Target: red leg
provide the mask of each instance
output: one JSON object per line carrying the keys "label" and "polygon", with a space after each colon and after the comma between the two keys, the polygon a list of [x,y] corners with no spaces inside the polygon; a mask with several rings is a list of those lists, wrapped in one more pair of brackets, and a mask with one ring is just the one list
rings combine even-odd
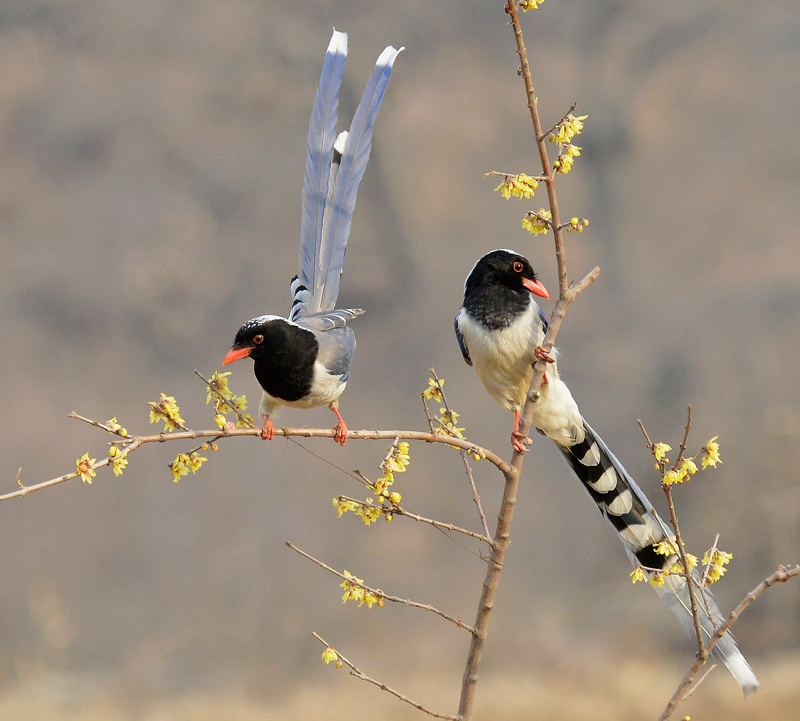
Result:
{"label": "red leg", "polygon": [[513,449],[519,453],[523,453],[527,452],[526,445],[532,443],[531,439],[522,435],[518,430],[520,418],[520,412],[516,410],[515,415],[514,427],[511,436],[511,441]]}
{"label": "red leg", "polygon": [[272,440],[274,436],[274,428],[272,422],[267,415],[265,416],[264,423],[261,434],[261,440]]}
{"label": "red leg", "polygon": [[335,402],[330,405],[331,410],[335,413],[339,421],[335,429],[334,441],[343,446],[347,440],[348,432],[346,424],[343,419],[338,410],[338,406]]}
{"label": "red leg", "polygon": [[534,355],[537,360],[543,360],[550,364],[555,363],[555,359],[550,355],[550,353],[541,346],[537,346],[534,350]]}

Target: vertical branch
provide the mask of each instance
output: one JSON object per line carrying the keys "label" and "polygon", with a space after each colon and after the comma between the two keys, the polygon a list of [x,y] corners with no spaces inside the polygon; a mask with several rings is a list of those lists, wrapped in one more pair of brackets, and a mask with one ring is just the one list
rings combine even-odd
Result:
{"label": "vertical branch", "polygon": [[[510,468],[504,471],[505,485],[486,576],[484,581],[463,679],[458,717],[464,721],[469,721],[472,717],[478,673],[489,622],[510,538],[510,529],[516,502],[524,454],[515,451]],[[559,299],[549,323],[549,328],[543,345],[548,350],[552,348],[567,307],[599,274],[599,268],[595,268],[578,284],[568,286],[565,254],[560,220],[555,191],[555,179],[551,169],[536,103],[535,94],[515,0],[507,0],[506,11],[510,17],[519,55],[522,75],[549,200],[559,279]],[[534,409],[546,364],[538,360],[519,430],[526,436],[531,426]]]}

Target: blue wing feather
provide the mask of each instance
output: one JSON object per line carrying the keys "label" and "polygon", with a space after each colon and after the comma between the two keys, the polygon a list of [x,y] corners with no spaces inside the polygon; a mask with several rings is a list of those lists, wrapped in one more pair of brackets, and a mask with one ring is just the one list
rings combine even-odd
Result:
{"label": "blue wing feather", "polygon": [[321,252],[323,221],[335,140],[339,93],[347,52],[347,33],[334,31],[327,50],[311,115],[307,144],[307,158],[302,196],[301,237],[299,260],[299,274],[292,284],[293,304],[290,317],[293,319],[302,314],[315,289],[324,279],[318,276],[317,260]]}

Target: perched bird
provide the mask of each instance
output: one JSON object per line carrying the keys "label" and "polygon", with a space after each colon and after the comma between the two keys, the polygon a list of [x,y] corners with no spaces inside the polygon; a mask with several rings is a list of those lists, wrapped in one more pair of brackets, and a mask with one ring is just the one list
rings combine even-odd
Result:
{"label": "perched bird", "polygon": [[325,58],[309,126],[304,184],[302,191],[301,237],[299,258],[300,272],[291,281],[292,308],[288,319],[273,315],[263,315],[247,321],[238,330],[232,347],[223,360],[223,366],[248,356],[254,360],[254,372],[263,392],[259,410],[264,419],[261,438],[272,440],[274,429],[270,416],[280,406],[307,408],[328,405],[338,418],[334,439],[343,446],[347,438],[347,427],[338,410],[338,400],[345,388],[356,344],[354,332],[345,324],[365,311],[358,309],[335,309],[344,257],[359,185],[369,160],[373,130],[394,62],[400,51],[390,46],[381,53],[354,116],[350,129],[336,136],[338,98],[347,50],[347,34],[334,30]]}
{"label": "perched bird", "polygon": [[[474,366],[481,381],[491,396],[516,416],[511,440],[516,450],[523,451],[530,439],[522,438],[518,430],[519,419],[533,375],[533,365],[539,358],[550,362],[534,411],[533,424],[539,432],[552,439],[601,512],[614,527],[633,565],[650,569],[667,570],[680,560],[676,554],[665,556],[657,553],[654,545],[675,536],[670,526],[660,518],[650,502],[622,465],[582,416],[567,386],[559,377],[556,362],[542,347],[548,323],[533,296],[549,297],[526,258],[511,250],[495,250],[481,257],[466,278],[463,304],[455,320],[456,335],[465,361]],[[725,664],[747,695],[761,687],[730,633],[725,633],[712,652],[713,657]],[[694,635],[689,592],[684,577],[666,573],[663,585],[653,587],[690,635]],[[724,620],[708,590],[702,596],[695,591],[699,618],[707,639]],[[651,579],[654,570],[645,573]]]}

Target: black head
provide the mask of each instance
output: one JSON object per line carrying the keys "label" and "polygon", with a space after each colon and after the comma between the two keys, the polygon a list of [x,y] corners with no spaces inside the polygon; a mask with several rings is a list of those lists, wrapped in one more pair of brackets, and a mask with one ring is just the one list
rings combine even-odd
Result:
{"label": "black head", "polygon": [[527,310],[531,302],[531,293],[545,298],[549,297],[546,289],[537,278],[532,266],[524,256],[509,250],[494,250],[482,257],[472,269],[465,283],[464,306],[473,317],[494,329],[506,327],[516,317]]}
{"label": "black head", "polygon": [[258,357],[260,349],[266,345],[267,338],[272,335],[270,324],[279,318],[275,316],[262,316],[246,321],[237,332],[231,349],[222,361],[223,366],[246,357]]}
{"label": "black head", "polygon": [[489,252],[480,259],[473,268],[468,277],[465,284],[465,300],[473,292],[481,288],[488,288],[496,286],[502,286],[521,293],[530,292],[545,298],[550,298],[548,293],[537,277],[529,261],[523,256],[513,251],[502,249]]}

